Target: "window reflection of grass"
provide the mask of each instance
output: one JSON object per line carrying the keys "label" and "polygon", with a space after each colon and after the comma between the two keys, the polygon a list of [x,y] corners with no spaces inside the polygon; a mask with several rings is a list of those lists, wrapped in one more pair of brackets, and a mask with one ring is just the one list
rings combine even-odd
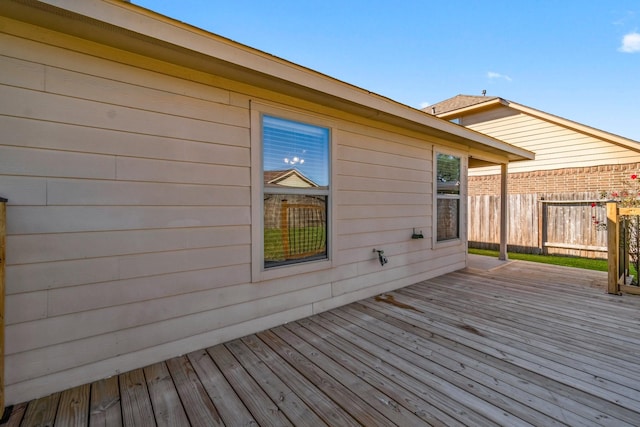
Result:
{"label": "window reflection of grass", "polygon": [[265,261],[282,261],[285,259],[283,249],[281,233],[280,229],[271,228],[269,229],[265,229],[264,234],[264,257]]}
{"label": "window reflection of grass", "polygon": [[[316,254],[321,253],[326,250],[326,226],[314,226],[316,227],[294,228],[289,229],[290,253],[290,258],[296,258],[296,255],[308,253]],[[283,246],[283,240],[281,229],[275,228],[265,229],[264,236],[264,261],[283,261],[287,259]]]}

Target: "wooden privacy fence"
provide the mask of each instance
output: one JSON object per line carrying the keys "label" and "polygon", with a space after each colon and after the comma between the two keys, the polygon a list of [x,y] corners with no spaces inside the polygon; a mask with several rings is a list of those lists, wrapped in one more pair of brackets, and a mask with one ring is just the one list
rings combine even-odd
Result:
{"label": "wooden privacy fence", "polygon": [[[508,245],[510,251],[526,253],[577,256],[592,258],[607,258],[607,239],[606,232],[598,230],[593,221],[606,222],[606,214],[604,206],[598,203],[594,208],[592,204],[599,201],[597,193],[555,194],[535,194],[513,194],[508,196]],[[469,196],[468,237],[470,247],[490,249],[495,249],[499,246],[500,220],[500,196],[488,195]]]}
{"label": "wooden privacy fence", "polygon": [[626,208],[618,207],[617,202],[607,203],[606,209],[607,213],[608,264],[608,293],[617,294],[624,292],[640,295],[640,282],[639,278],[640,272],[640,208]]}

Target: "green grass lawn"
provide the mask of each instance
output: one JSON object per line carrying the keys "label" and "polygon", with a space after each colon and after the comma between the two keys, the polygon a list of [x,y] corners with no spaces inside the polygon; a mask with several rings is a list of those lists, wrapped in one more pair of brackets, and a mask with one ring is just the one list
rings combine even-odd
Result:
{"label": "green grass lawn", "polygon": [[[608,267],[607,260],[593,259],[552,255],[539,255],[516,253],[509,252],[508,255],[509,259],[517,260],[521,260],[572,267],[587,269],[601,271],[607,271]],[[491,250],[469,248],[468,252],[472,254],[491,256],[498,257],[499,253],[500,252]]]}

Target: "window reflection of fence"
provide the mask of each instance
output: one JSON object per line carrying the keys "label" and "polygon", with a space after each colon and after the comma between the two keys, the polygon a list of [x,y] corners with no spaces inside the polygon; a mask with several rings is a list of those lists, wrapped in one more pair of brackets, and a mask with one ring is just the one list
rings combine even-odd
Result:
{"label": "window reflection of fence", "polygon": [[265,197],[264,204],[265,250],[264,254],[265,264],[270,266],[295,262],[299,260],[325,256],[327,249],[327,203],[326,196],[315,196],[274,194]]}
{"label": "window reflection of fence", "polygon": [[442,241],[454,239],[458,239],[460,237],[459,230],[459,211],[460,199],[438,198],[437,203],[437,240]]}
{"label": "window reflection of fence", "polygon": [[326,238],[325,233],[326,215],[324,207],[316,205],[292,204],[284,202],[281,209],[281,227],[283,251],[286,259],[295,259],[304,258],[326,252]]}
{"label": "window reflection of fence", "polygon": [[607,203],[607,227],[608,249],[608,292],[615,294],[622,292],[640,294],[639,280],[640,262],[639,252],[640,242],[640,208],[619,208],[616,203]]}

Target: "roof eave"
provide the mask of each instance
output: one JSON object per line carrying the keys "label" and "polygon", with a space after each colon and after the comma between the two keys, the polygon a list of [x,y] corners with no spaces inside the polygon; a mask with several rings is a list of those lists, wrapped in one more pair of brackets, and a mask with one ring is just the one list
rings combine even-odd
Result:
{"label": "roof eave", "polygon": [[510,108],[523,113],[590,136],[624,147],[640,153],[640,142],[633,140],[595,128],[539,110],[498,97],[489,101],[457,109],[438,114],[436,116],[445,120],[450,120],[466,115],[478,113],[502,106]]}
{"label": "roof eave", "polygon": [[3,0],[0,4],[0,15],[41,26],[127,51],[182,65],[226,78],[295,97],[422,133],[431,136],[478,149],[484,149],[489,153],[512,161],[533,159],[533,153],[454,124],[424,112],[312,70],[126,2],[115,0],[80,1],[74,0],[45,0],[37,1]]}

